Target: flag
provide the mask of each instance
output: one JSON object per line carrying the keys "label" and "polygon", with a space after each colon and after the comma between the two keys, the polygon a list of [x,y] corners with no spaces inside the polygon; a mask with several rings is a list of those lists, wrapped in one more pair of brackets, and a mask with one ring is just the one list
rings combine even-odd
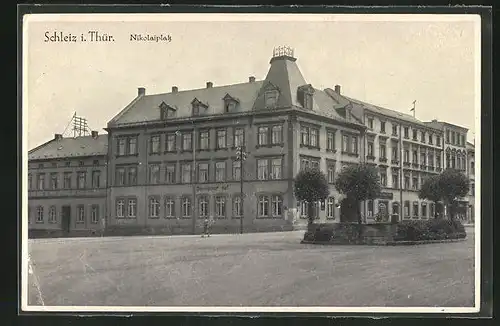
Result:
{"label": "flag", "polygon": [[415,100],[411,103],[413,103],[413,108],[410,109],[410,111],[415,111],[415,106],[416,100]]}

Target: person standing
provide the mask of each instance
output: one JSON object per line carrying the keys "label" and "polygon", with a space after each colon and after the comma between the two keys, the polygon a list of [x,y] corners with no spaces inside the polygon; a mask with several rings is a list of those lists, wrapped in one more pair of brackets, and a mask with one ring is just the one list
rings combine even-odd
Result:
{"label": "person standing", "polygon": [[206,235],[208,237],[210,236],[209,231],[209,221],[208,217],[205,217],[204,221],[203,222],[203,232],[202,237],[204,237]]}

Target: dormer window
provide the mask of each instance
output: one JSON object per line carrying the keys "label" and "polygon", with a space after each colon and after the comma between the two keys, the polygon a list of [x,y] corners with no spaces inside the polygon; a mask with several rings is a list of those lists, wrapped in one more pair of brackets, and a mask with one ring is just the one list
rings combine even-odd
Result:
{"label": "dormer window", "polygon": [[238,100],[232,97],[228,94],[225,94],[227,95],[223,98],[224,104],[224,112],[226,113],[235,111],[239,102]]}
{"label": "dormer window", "polygon": [[314,89],[310,84],[308,85],[304,85],[299,87],[297,91],[297,96],[298,100],[302,106],[306,109],[311,110],[313,109],[313,99]]}
{"label": "dormer window", "polygon": [[192,110],[193,116],[197,116],[205,114],[208,107],[209,106],[201,102],[197,99],[195,98],[192,102]]}
{"label": "dormer window", "polygon": [[169,118],[174,118],[176,115],[176,109],[172,107],[171,107],[164,102],[163,101],[160,105],[161,119],[163,120]]}
{"label": "dormer window", "polygon": [[277,104],[278,92],[274,90],[270,90],[272,91],[266,91],[265,94],[265,107],[268,108],[275,108]]}

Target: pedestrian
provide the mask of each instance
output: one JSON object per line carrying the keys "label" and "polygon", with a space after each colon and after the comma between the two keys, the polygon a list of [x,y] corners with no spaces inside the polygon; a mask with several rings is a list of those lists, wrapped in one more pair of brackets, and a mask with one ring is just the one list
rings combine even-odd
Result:
{"label": "pedestrian", "polygon": [[205,217],[203,224],[203,232],[202,236],[203,238],[206,234],[208,238],[210,236],[209,231],[209,221],[208,217]]}

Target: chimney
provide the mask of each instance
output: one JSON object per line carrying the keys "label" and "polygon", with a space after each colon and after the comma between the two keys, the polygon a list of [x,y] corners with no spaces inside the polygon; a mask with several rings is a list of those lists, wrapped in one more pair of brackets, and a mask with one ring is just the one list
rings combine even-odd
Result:
{"label": "chimney", "polygon": [[178,87],[176,86],[172,86],[172,93],[177,93],[178,91]]}
{"label": "chimney", "polygon": [[250,76],[249,79],[249,83],[251,83],[255,82],[255,77],[254,76]]}
{"label": "chimney", "polygon": [[63,135],[61,134],[55,134],[54,137],[55,140],[61,140],[63,137]]}
{"label": "chimney", "polygon": [[139,87],[138,90],[138,96],[144,96],[146,91],[145,88],[141,87]]}
{"label": "chimney", "polygon": [[339,85],[335,85],[335,93],[339,94],[340,96],[341,92],[341,86]]}
{"label": "chimney", "polygon": [[206,88],[212,88],[213,87],[213,83],[211,82],[207,82],[206,84]]}
{"label": "chimney", "polygon": [[91,131],[92,138],[96,139],[98,136],[98,131]]}

